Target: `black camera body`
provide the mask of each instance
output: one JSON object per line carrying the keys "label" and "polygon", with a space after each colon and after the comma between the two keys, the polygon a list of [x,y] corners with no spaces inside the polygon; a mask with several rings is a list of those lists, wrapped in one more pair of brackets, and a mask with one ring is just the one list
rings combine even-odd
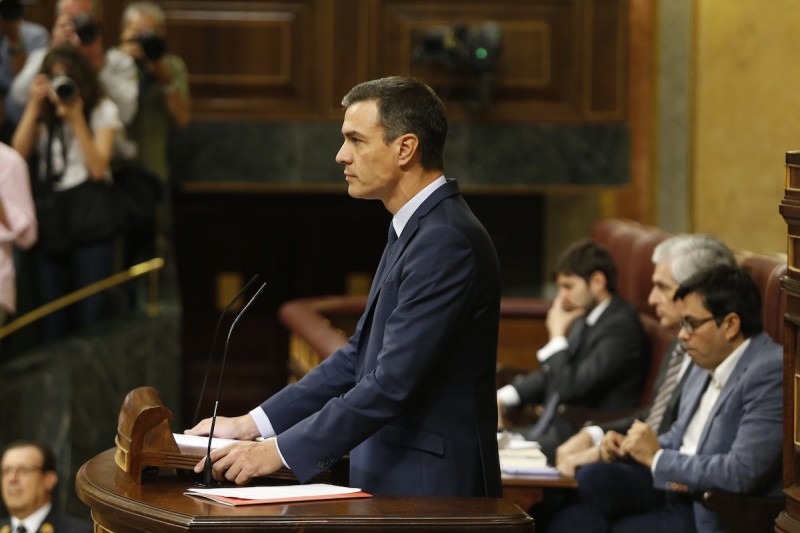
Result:
{"label": "black camera body", "polygon": [[23,4],[18,0],[0,0],[0,19],[12,22],[21,19],[23,15]]}
{"label": "black camera body", "polygon": [[151,30],[147,30],[139,34],[135,39],[140,45],[145,56],[149,61],[154,62],[160,60],[166,53],[166,42],[164,38]]}
{"label": "black camera body", "polygon": [[87,13],[83,13],[73,17],[73,23],[75,28],[75,32],[79,39],[82,45],[88,45],[94,43],[100,34],[100,27],[91,15]]}
{"label": "black camera body", "polygon": [[79,93],[78,86],[74,80],[65,75],[56,75],[51,80],[50,84],[56,94],[61,101],[67,103],[73,100]]}

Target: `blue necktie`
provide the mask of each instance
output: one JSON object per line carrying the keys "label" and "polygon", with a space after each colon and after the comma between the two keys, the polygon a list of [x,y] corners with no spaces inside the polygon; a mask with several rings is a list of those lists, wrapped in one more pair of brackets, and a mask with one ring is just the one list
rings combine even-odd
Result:
{"label": "blue necktie", "polygon": [[393,246],[398,239],[398,235],[396,233],[392,222],[390,222],[388,230],[388,234],[387,241],[388,250],[391,250]]}

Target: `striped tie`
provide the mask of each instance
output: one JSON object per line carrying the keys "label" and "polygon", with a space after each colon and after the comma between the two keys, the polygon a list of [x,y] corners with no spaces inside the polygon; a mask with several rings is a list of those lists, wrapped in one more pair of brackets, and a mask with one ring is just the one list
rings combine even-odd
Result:
{"label": "striped tie", "polygon": [[657,433],[658,431],[671,398],[679,382],[679,375],[685,356],[685,352],[680,343],[677,343],[670,356],[671,358],[664,378],[656,394],[655,398],[645,422]]}

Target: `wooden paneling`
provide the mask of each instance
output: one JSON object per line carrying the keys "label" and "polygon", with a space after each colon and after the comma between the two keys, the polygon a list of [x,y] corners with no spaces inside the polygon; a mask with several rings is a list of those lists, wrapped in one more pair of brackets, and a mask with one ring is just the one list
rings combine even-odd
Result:
{"label": "wooden paneling", "polygon": [[[483,118],[501,121],[621,121],[625,119],[628,14],[626,0],[504,0],[489,2],[482,0],[168,0],[160,2],[166,13],[169,50],[187,61],[195,118],[212,119],[307,120],[340,118],[340,99],[356,83],[386,75],[407,74],[419,77],[435,87],[444,100],[453,119],[481,112]],[[414,51],[426,31],[460,24],[473,29],[488,23],[495,24],[500,33],[501,49],[495,70],[487,73],[455,72],[441,65],[425,65],[414,60]],[[97,7],[106,45],[117,45],[123,4],[110,0],[98,0]],[[30,18],[50,26],[55,0],[41,0],[29,9]]]}
{"label": "wooden paneling", "polygon": [[312,0],[289,2],[167,2],[165,6],[168,23],[168,41],[170,50],[185,60],[189,71],[194,113],[209,117],[256,116],[264,117],[279,113],[284,117],[320,115],[321,105],[319,62],[314,52],[320,43],[318,17],[321,3]]}
{"label": "wooden paneling", "polygon": [[[492,96],[488,108],[492,118],[511,120],[534,116],[540,119],[576,119],[581,117],[582,74],[581,67],[584,1],[570,0],[555,2],[519,2],[495,3],[442,0],[432,3],[386,0],[383,6],[381,39],[379,47],[383,54],[379,76],[401,73],[407,73],[421,78],[433,86],[446,101],[469,102],[478,91],[481,78],[480,74],[454,73],[438,65],[417,64],[413,60],[413,51],[426,31],[458,22],[474,29],[487,21],[498,23],[501,35],[501,49],[496,68],[489,81]],[[447,109],[458,114],[460,106],[451,106]]]}
{"label": "wooden paneling", "polygon": [[[541,0],[525,2],[486,2],[474,0],[337,0],[333,1],[307,0],[263,2],[179,1],[166,2],[170,48],[188,62],[196,116],[203,117],[244,117],[270,119],[340,117],[340,98],[357,82],[388,75],[409,74],[425,79],[443,96],[454,119],[477,110],[497,120],[605,121],[625,119],[625,52],[627,25],[624,0]],[[503,46],[494,71],[488,74],[453,72],[440,65],[420,64],[414,60],[414,51],[426,31],[458,23],[474,29],[487,22],[497,23]]]}

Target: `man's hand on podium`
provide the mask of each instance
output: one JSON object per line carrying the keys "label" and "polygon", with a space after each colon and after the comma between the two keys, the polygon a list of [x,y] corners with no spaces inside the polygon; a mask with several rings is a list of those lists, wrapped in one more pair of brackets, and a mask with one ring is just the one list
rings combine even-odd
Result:
{"label": "man's hand on podium", "polygon": [[[254,440],[261,436],[257,426],[252,416],[246,414],[241,416],[231,418],[229,417],[217,416],[214,428],[214,438],[226,438],[242,440]],[[211,417],[201,421],[194,427],[184,431],[185,434],[203,436],[209,435],[211,425]]]}
{"label": "man's hand on podium", "polygon": [[[211,455],[213,476],[218,481],[226,480],[234,482],[238,485],[244,485],[254,478],[269,475],[280,469],[283,465],[277,446],[275,437],[261,442],[243,442],[234,444],[212,451]],[[206,459],[204,458],[194,467],[194,471],[199,474],[203,472]]]}
{"label": "man's hand on podium", "polygon": [[[279,453],[275,438],[259,442],[252,442],[261,435],[253,417],[249,413],[238,417],[229,417],[217,416],[214,426],[214,438],[238,439],[246,442],[237,443],[211,451],[211,457],[213,478],[219,481],[226,480],[242,485],[248,483],[252,478],[271,474],[284,466]],[[201,420],[195,427],[185,431],[186,434],[204,436],[210,433],[212,418]],[[207,459],[203,458],[194,468],[195,473],[202,473]]]}

